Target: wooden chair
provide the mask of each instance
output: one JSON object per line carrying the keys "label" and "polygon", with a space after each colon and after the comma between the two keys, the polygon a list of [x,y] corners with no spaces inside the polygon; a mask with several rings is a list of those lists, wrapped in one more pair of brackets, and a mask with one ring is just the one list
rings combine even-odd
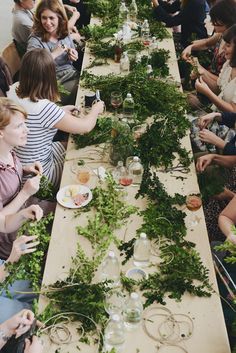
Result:
{"label": "wooden chair", "polygon": [[16,48],[14,42],[12,42],[6,46],[3,50],[1,55],[8,66],[10,70],[12,77],[19,71],[21,63],[21,60]]}

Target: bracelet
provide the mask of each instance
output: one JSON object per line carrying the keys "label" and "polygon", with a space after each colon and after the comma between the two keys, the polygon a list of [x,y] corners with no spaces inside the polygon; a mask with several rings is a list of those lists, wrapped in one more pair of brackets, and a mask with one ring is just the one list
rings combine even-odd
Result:
{"label": "bracelet", "polygon": [[5,331],[0,328],[0,339],[1,339],[5,342],[6,342],[10,339],[12,335],[8,336],[5,334],[7,333],[3,332]]}

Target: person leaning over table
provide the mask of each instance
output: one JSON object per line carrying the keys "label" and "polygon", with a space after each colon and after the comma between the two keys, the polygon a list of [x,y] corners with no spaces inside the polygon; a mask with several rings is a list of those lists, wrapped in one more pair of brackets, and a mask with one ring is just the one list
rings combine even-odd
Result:
{"label": "person leaning over table", "polygon": [[[235,196],[236,192],[236,155],[223,155],[213,153],[204,155],[198,158],[196,164],[196,169],[199,174],[205,171],[210,168],[214,168],[211,174],[216,180],[218,175],[219,171],[215,169],[215,165],[220,166],[224,168],[228,171],[228,176],[226,179],[224,176],[225,181],[224,190],[223,192],[219,194],[209,198],[208,200],[203,202],[203,207],[205,218],[209,239],[211,241],[222,241],[226,238],[222,233],[221,229],[218,226],[218,218],[223,209],[227,206],[228,202]],[[211,183],[211,179],[207,182]]]}
{"label": "person leaning over table", "polygon": [[[226,60],[224,50],[224,46],[223,33],[234,24],[236,23],[236,2],[233,0],[220,0],[210,9],[210,13],[211,21],[214,27],[214,33],[211,37],[193,41],[190,45],[185,48],[182,53],[182,58],[186,61],[192,63],[192,59],[191,56],[193,51],[201,51],[206,50],[210,48],[214,48],[214,54],[209,68],[205,68],[198,63],[198,72],[211,89],[213,88],[221,70],[223,65]],[[211,85],[213,80],[213,86]]]}
{"label": "person leaning over table", "polygon": [[[18,280],[13,283],[7,289],[11,296],[11,299],[6,292],[1,290],[0,301],[0,323],[1,323],[8,319],[19,311],[23,309],[31,309],[33,301],[37,297],[32,291],[30,287],[30,282],[26,280]],[[0,288],[2,282],[3,284],[9,274],[7,273],[6,264],[12,264],[18,262],[22,255],[29,254],[36,251],[36,247],[39,243],[36,236],[24,236],[24,235],[17,238],[13,243],[12,249],[10,255],[6,261],[0,260]]]}
{"label": "person leaning over table", "polygon": [[[152,0],[152,4],[153,8],[154,16],[157,20],[165,23],[167,27],[171,27],[181,25],[181,43],[184,48],[192,42],[192,36],[196,36],[197,39],[207,38],[207,32],[204,21],[206,16],[205,11],[205,0],[176,0],[172,3],[166,2],[162,0]],[[178,11],[178,14],[170,15]]]}
{"label": "person leaning over table", "polygon": [[66,142],[52,141],[58,129],[65,132],[77,134],[85,134],[91,131],[95,127],[97,120],[99,114],[103,112],[104,104],[101,100],[93,105],[89,114],[80,118],[75,117],[72,113],[76,108],[75,106],[65,106],[61,107],[54,102],[59,102],[59,95],[57,85],[55,67],[53,59],[50,53],[45,49],[35,49],[26,53],[23,59],[18,82],[12,85],[7,95],[17,104],[21,105],[27,112],[28,116],[25,122],[28,129],[28,139],[26,145],[19,146],[15,149],[17,155],[23,164],[29,164],[36,160],[40,161],[42,165],[44,173],[57,189],[59,185],[64,161]]}
{"label": "person leaning over table", "polygon": [[37,48],[44,48],[50,53],[54,61],[56,70],[56,76],[59,81],[69,93],[69,95],[64,94],[62,97],[62,104],[74,104],[75,102],[78,86],[80,76],[80,72],[72,64],[78,60],[78,53],[73,42],[73,40],[69,32],[68,23],[68,19],[63,4],[56,0],[40,0],[36,9],[34,20],[33,30],[28,42],[27,51]]}
{"label": "person leaning over table", "polygon": [[[22,166],[13,149],[17,146],[21,146],[26,144],[28,130],[25,124],[25,121],[27,114],[23,108],[6,98],[0,98],[0,210],[2,215],[4,216],[18,212],[19,210],[31,196],[37,192],[39,188],[40,178],[40,174],[42,174],[42,168],[41,163],[33,161],[32,164]],[[0,258],[6,260],[8,257],[12,248],[12,244],[16,237],[16,232],[10,233],[0,233]],[[27,180],[22,188],[22,180],[23,174],[30,174],[37,175]],[[35,209],[30,209],[27,211],[38,212],[39,206],[35,206]],[[27,218],[33,218],[29,212]]]}
{"label": "person leaning over table", "polygon": [[[16,339],[28,331],[32,325],[34,321],[34,313],[29,310],[22,310],[1,324],[0,325],[0,349],[2,349],[10,338],[15,335]],[[28,339],[25,340],[25,344],[24,353],[43,353],[43,347],[42,342],[37,336],[33,336],[31,341]],[[41,326],[41,323],[37,322],[37,326]]]}
{"label": "person leaning over table", "polygon": [[223,38],[225,42],[224,48],[226,61],[223,66],[220,73],[218,78],[214,85],[211,89],[204,80],[204,77],[200,77],[196,80],[195,87],[196,91],[206,96],[213,105],[212,108],[214,110],[220,110],[226,112],[236,112],[236,23],[223,34]]}

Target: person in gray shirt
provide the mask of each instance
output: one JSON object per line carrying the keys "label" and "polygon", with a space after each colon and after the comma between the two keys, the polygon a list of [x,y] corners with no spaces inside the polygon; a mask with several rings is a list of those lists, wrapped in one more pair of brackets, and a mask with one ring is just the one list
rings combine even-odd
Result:
{"label": "person in gray shirt", "polygon": [[37,48],[44,48],[50,52],[54,60],[57,80],[63,85],[66,90],[70,92],[69,96],[62,95],[62,105],[74,104],[75,102],[80,74],[80,72],[73,67],[73,62],[77,61],[78,57],[78,53],[75,47],[71,36],[69,32],[68,24],[68,20],[63,4],[56,0],[42,0],[38,5],[36,9],[34,21],[33,30],[28,41],[27,51]]}
{"label": "person in gray shirt", "polygon": [[27,42],[31,32],[33,24],[33,17],[32,8],[33,10],[35,4],[35,0],[14,0],[15,4],[15,5],[12,11],[13,16],[12,27],[12,36],[16,45],[19,54],[22,58],[23,55],[26,51],[27,46]]}

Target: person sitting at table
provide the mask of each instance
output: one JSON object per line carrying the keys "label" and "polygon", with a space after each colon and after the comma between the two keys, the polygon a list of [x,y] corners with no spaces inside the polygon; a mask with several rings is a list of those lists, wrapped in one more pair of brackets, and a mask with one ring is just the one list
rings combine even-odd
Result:
{"label": "person sitting at table", "polygon": [[232,199],[219,215],[218,222],[219,227],[223,234],[225,235],[226,239],[234,244],[236,244],[236,234],[233,232],[232,227],[235,226],[236,222],[236,194]]}
{"label": "person sitting at table", "polygon": [[[3,216],[16,213],[25,203],[30,197],[38,191],[40,180],[40,175],[42,172],[42,167],[40,163],[34,161],[30,164],[22,166],[13,149],[17,146],[22,146],[26,144],[28,130],[25,124],[25,121],[27,114],[23,108],[6,98],[0,98],[0,209]],[[0,258],[5,260],[9,256],[16,233],[0,233]],[[22,180],[23,174],[35,174],[37,175],[27,180],[22,188]],[[36,216],[38,215],[39,206],[35,206],[32,211],[37,211]],[[30,212],[26,218],[31,218]]]}
{"label": "person sitting at table", "polygon": [[[220,166],[224,168],[228,171],[228,175],[225,179],[224,191],[222,193],[208,199],[207,201],[203,202],[203,207],[205,218],[209,239],[211,241],[221,241],[225,239],[225,238],[218,226],[218,218],[223,209],[225,208],[229,201],[231,201],[235,195],[236,191],[236,155],[223,155],[212,153],[201,156],[197,160],[196,165],[196,169],[198,173],[202,173],[212,166],[213,167],[216,165]],[[217,172],[212,173],[216,179],[217,177]]]}
{"label": "person sitting at table", "polygon": [[28,116],[26,120],[26,125],[29,130],[28,135],[28,140],[26,145],[17,147],[16,152],[22,163],[25,164],[31,163],[35,160],[39,160],[43,167],[44,173],[57,189],[60,182],[64,160],[65,152],[65,143],[58,141],[52,141],[58,129],[68,133],[81,134],[85,134],[91,131],[95,126],[99,114],[103,112],[104,107],[104,103],[100,101],[94,104],[90,112],[85,116],[80,119],[71,114],[76,108],[72,106],[59,107],[56,103],[59,99],[54,61],[50,53],[45,49],[36,49],[27,52],[23,58],[20,72],[19,81],[11,86],[7,96],[18,104],[22,105],[27,112]]}
{"label": "person sitting at table", "polygon": [[[11,296],[11,299],[6,292],[1,290],[0,301],[0,323],[1,323],[8,319],[19,311],[23,309],[31,309],[33,301],[37,296],[33,294],[28,280],[17,280],[10,286],[7,289]],[[17,238],[13,243],[12,249],[10,255],[6,261],[0,260],[0,287],[3,282],[9,274],[8,273],[6,268],[6,264],[12,264],[18,262],[22,255],[29,254],[35,251],[38,244],[37,237],[35,236],[26,236],[24,235]]]}
{"label": "person sitting at table", "polygon": [[198,63],[197,70],[198,68],[198,72],[211,89],[215,87],[215,82],[216,82],[223,65],[226,60],[224,52],[224,44],[223,35],[227,29],[236,23],[236,2],[233,0],[221,0],[214,5],[210,10],[211,21],[214,27],[214,33],[211,37],[193,41],[190,45],[185,48],[182,53],[182,58],[186,61],[192,63],[192,51],[201,51],[206,50],[210,48],[214,48],[214,54],[209,68],[205,68]]}
{"label": "person sitting at table", "polygon": [[[196,36],[197,39],[207,38],[207,32],[204,21],[206,16],[205,9],[205,0],[176,0],[172,3],[166,2],[162,0],[152,0],[154,16],[157,20],[165,23],[167,27],[171,27],[181,25],[181,43],[184,48],[192,42],[192,36]],[[177,10],[179,14],[171,15],[177,12]]]}
{"label": "person sitting at table", "polygon": [[236,135],[229,141],[224,140],[211,131],[206,128],[215,120],[221,125],[225,125],[231,129],[235,129],[236,117],[236,113],[230,112],[213,112],[199,118],[198,124],[201,130],[199,133],[199,137],[203,142],[208,143],[215,146],[222,151],[223,155],[236,155]]}
{"label": "person sitting at table", "polygon": [[[32,31],[33,23],[34,19],[34,15],[32,11],[35,5],[35,0],[14,0],[15,5],[12,11],[13,16],[12,19],[12,36],[19,54],[21,58],[26,51],[29,37]],[[69,29],[74,29],[75,24],[80,17],[80,13],[77,10],[75,6],[71,6],[67,5],[64,5],[70,16],[68,23]]]}
{"label": "person sitting at table", "polygon": [[34,0],[14,0],[15,4],[15,5],[12,11],[12,36],[14,41],[16,45],[17,50],[21,58],[26,51],[28,38],[29,38],[33,24],[33,15],[34,17],[32,10],[34,8],[35,2]]}
{"label": "person sitting at table", "polygon": [[[0,340],[0,349],[4,348],[8,341],[12,336],[19,337],[28,331],[32,325],[35,319],[34,314],[32,311],[24,309],[19,312],[4,322],[0,324],[0,333],[1,331]],[[42,341],[37,336],[33,336],[32,339],[33,340],[27,339],[25,341],[24,353],[43,353],[43,348]],[[37,321],[37,326],[41,326],[41,323]]]}
{"label": "person sitting at table", "polygon": [[196,81],[195,85],[196,91],[206,96],[213,105],[212,108],[214,110],[220,110],[224,112],[236,112],[236,23],[223,34],[223,38],[225,42],[224,49],[226,61],[222,68],[218,78],[214,85],[215,86],[211,89],[204,80],[204,78],[200,76]]}
{"label": "person sitting at table", "polygon": [[63,5],[57,0],[41,0],[36,9],[33,28],[33,31],[28,41],[27,51],[37,48],[43,48],[50,52],[53,59],[54,59],[56,70],[56,76],[59,81],[70,94],[68,95],[62,95],[62,104],[74,104],[75,102],[78,86],[80,76],[80,72],[73,66],[73,62],[76,62],[78,58],[78,53],[73,42],[73,40],[69,32],[68,25],[68,19]]}

